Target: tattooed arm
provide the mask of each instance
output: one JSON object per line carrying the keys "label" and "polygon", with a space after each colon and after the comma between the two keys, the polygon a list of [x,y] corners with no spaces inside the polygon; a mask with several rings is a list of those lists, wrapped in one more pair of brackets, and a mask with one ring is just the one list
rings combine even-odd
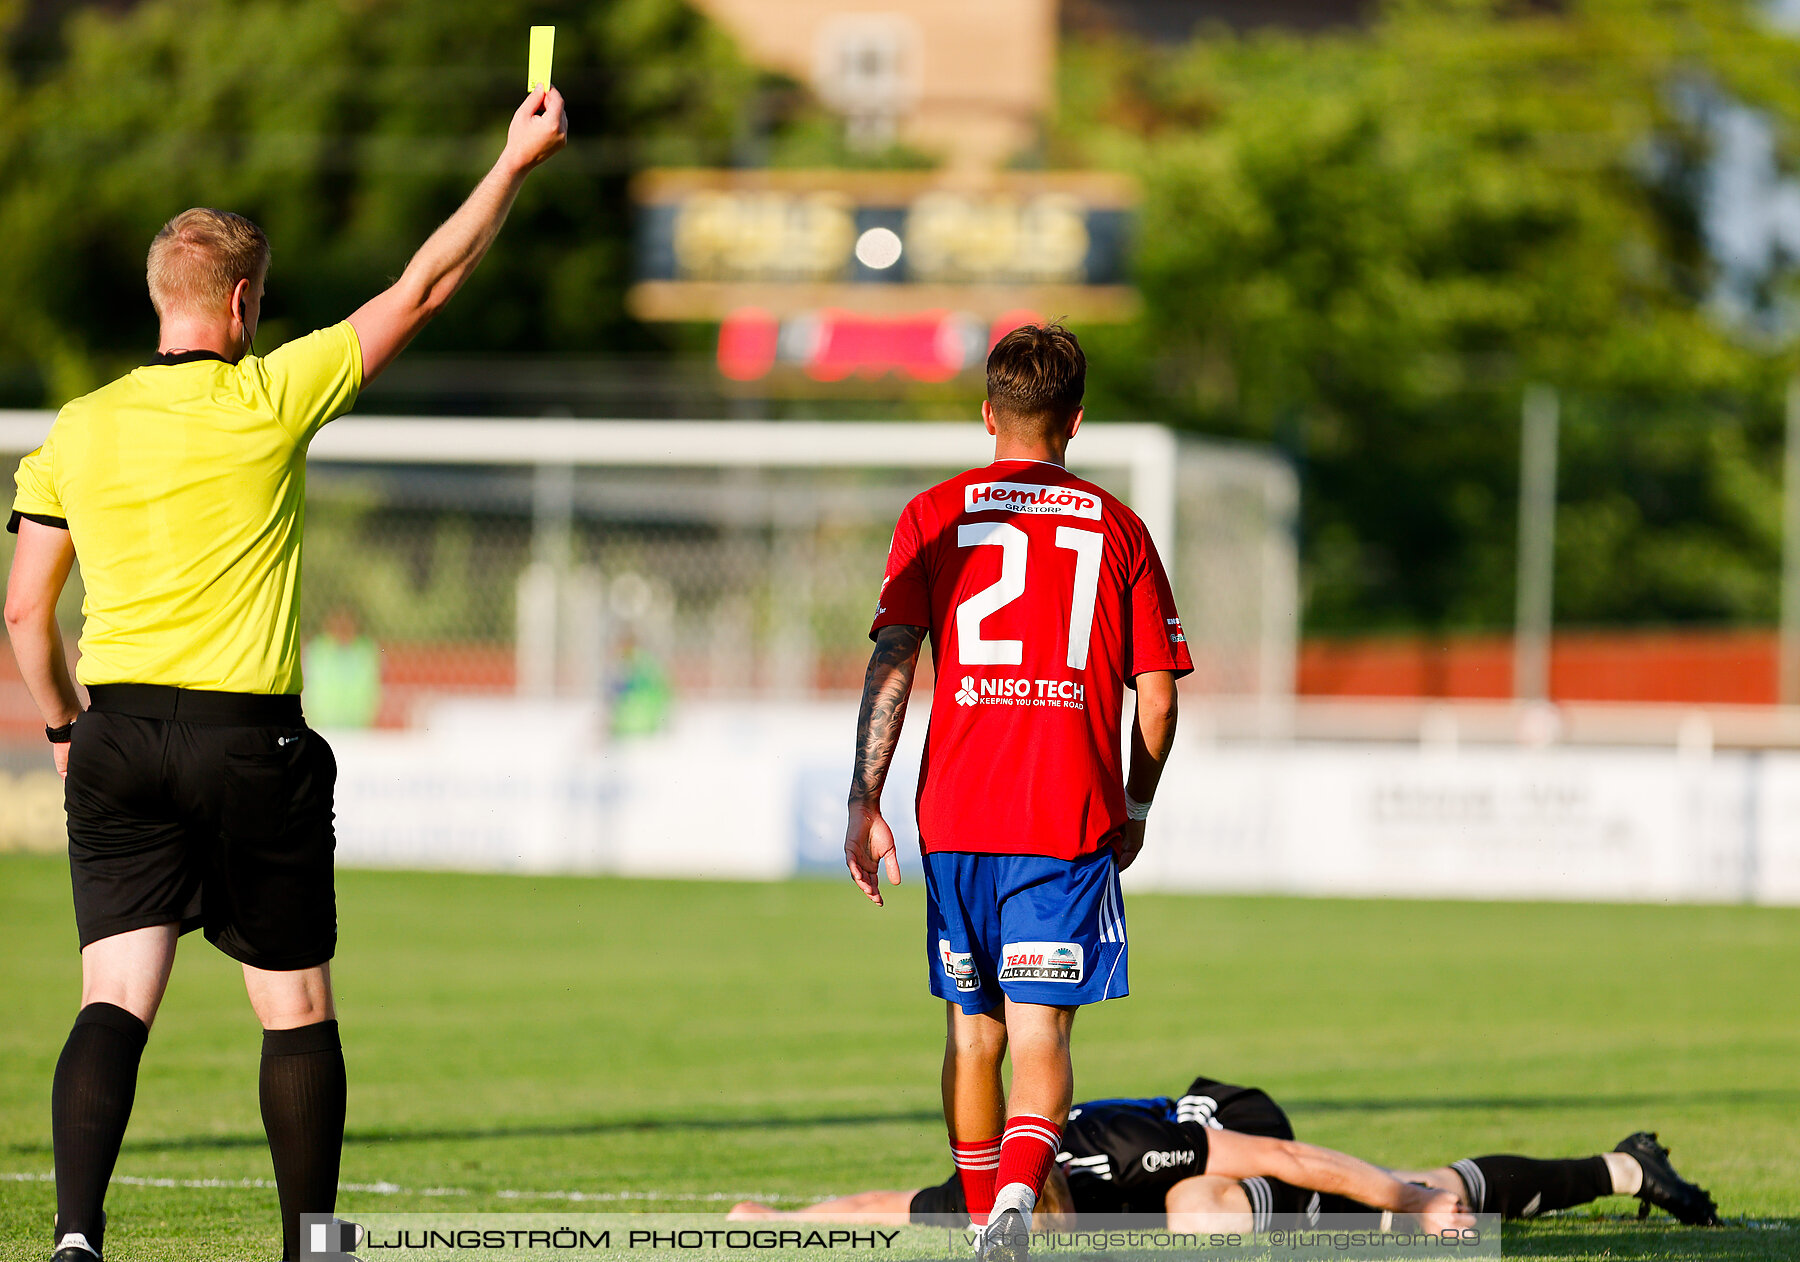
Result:
{"label": "tattooed arm", "polygon": [[845,844],[846,862],[857,885],[879,906],[883,901],[878,887],[879,867],[885,862],[889,884],[899,885],[900,875],[893,836],[880,811],[880,797],[904,719],[925,627],[894,625],[880,629],[867,670],[858,721],[856,757],[849,799],[849,820]]}

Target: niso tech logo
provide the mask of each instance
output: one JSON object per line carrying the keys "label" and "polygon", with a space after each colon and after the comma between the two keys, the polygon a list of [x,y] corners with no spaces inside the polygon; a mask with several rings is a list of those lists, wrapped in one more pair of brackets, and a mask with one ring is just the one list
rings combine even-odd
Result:
{"label": "niso tech logo", "polygon": [[1094,520],[1102,519],[1102,506],[1097,494],[1072,488],[1025,483],[994,482],[969,484],[965,489],[965,512],[1002,511],[1025,514],[1059,514]]}
{"label": "niso tech logo", "polygon": [[993,705],[1085,709],[1085,685],[1079,681],[1006,677],[977,679],[971,675],[964,675],[954,698],[957,704],[966,707]]}

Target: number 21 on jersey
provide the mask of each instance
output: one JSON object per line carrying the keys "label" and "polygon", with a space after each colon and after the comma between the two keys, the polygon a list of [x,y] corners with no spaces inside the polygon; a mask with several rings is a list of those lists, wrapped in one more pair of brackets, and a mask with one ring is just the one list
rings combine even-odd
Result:
{"label": "number 21 on jersey", "polygon": [[[1022,639],[987,639],[981,633],[981,622],[1024,594],[1027,589],[1029,538],[1023,530],[1006,522],[989,522],[959,524],[957,531],[958,547],[991,546],[1001,548],[1001,575],[996,582],[965,599],[956,609],[959,660],[962,665],[1021,665],[1023,658]],[[1066,661],[1069,669],[1084,670],[1087,665],[1104,542],[1103,533],[1064,525],[1056,528],[1055,547],[1076,553]]]}

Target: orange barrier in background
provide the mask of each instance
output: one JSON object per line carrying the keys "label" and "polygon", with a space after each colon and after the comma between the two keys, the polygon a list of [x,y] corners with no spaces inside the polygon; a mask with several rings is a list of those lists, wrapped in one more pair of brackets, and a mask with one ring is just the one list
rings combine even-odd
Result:
{"label": "orange barrier in background", "polygon": [[[1711,704],[1774,704],[1777,700],[1777,634],[1767,630],[1561,632],[1552,641],[1550,691],[1552,700]],[[1512,640],[1507,637],[1460,636],[1437,640],[1409,637],[1305,641],[1299,655],[1297,689],[1302,696],[1504,699],[1512,695]]]}
{"label": "orange barrier in background", "polygon": [[[1552,648],[1551,691],[1553,700],[1770,706],[1777,700],[1777,641],[1773,630],[1639,632],[1575,632],[1557,635]],[[1512,643],[1506,637],[1460,636],[1435,641],[1413,636],[1305,641],[1299,653],[1297,689],[1302,697],[1509,699],[1512,692]],[[507,644],[389,642],[382,645],[382,698],[377,726],[407,727],[420,704],[445,693],[508,694],[515,689],[514,655]],[[9,652],[0,652],[0,737],[19,740],[38,735],[42,726]],[[825,691],[850,694],[860,686],[865,658],[818,661],[813,686]],[[678,695],[705,692],[711,671],[707,662],[667,662]],[[929,684],[929,660],[921,666],[920,684]]]}

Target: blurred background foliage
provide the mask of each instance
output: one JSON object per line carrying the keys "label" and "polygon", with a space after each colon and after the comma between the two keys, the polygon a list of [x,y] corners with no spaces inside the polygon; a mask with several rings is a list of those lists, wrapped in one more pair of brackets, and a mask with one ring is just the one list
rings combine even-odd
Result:
{"label": "blurred background foliage", "polygon": [[[452,211],[499,152],[511,112],[523,97],[524,28],[537,22],[558,26],[557,75],[574,123],[570,149],[524,188],[506,232],[457,303],[419,340],[420,351],[549,351],[663,347],[664,337],[625,318],[621,301],[630,266],[629,174],[647,164],[724,164],[748,138],[756,106],[782,103],[781,84],[744,64],[725,36],[679,0],[613,0],[609,3],[482,0],[148,0],[116,14],[109,5],[69,5],[59,22],[36,21],[15,40],[0,122],[0,234],[10,245],[0,280],[0,359],[14,363],[14,395],[37,389],[51,404],[91,388],[140,358],[156,327],[143,290],[142,259],[152,235],[169,215],[193,203],[231,207],[259,221],[275,245],[263,345],[342,318],[400,271],[425,234]],[[16,381],[20,362],[35,370],[37,382]]]}
{"label": "blurred background foliage", "polygon": [[1512,616],[1520,399],[1527,383],[1546,382],[1562,392],[1564,421],[1557,578],[1559,622],[1766,622],[1777,605],[1782,395],[1794,362],[1786,246],[1753,207],[1718,206],[1721,124],[1749,120],[1770,135],[1775,169],[1750,173],[1781,196],[1800,109],[1800,44],[1740,0],[1573,0],[1557,7],[1467,0],[1397,0],[1367,30],[1307,37],[1215,31],[1173,50],[1109,40],[1069,41],[1048,163],[1121,167],[1139,173],[1147,190],[1137,259],[1146,312],[1136,325],[1093,333],[1095,414],[1139,414],[1282,446],[1304,470],[1307,627],[1314,630],[1505,628]]}
{"label": "blurred background foliage", "polygon": [[[1136,257],[1144,313],[1131,324],[1080,329],[1091,351],[1090,415],[1155,421],[1280,447],[1302,470],[1306,626],[1314,632],[1504,628],[1512,618],[1520,395],[1534,381],[1556,386],[1564,403],[1556,609],[1563,624],[1768,623],[1777,609],[1783,396],[1796,364],[1791,266],[1800,237],[1800,191],[1791,181],[1800,112],[1800,43],[1751,0],[1389,0],[1369,26],[1309,34],[1207,30],[1173,47],[1090,33],[1062,41],[1059,105],[1025,164],[1129,170],[1144,184]],[[523,26],[552,22],[576,136],[568,153],[531,182],[489,263],[420,343],[422,353],[645,355],[700,373],[711,330],[635,325],[621,309],[632,260],[626,180],[644,165],[847,163],[834,123],[793,84],[747,66],[723,35],[679,0],[433,0],[173,0],[50,6],[0,0],[8,42],[0,105],[0,405],[53,405],[138,362],[155,333],[142,285],[142,253],[159,223],[186,204],[229,205],[263,222],[276,246],[263,346],[344,316],[398,269],[492,159],[520,90]],[[1751,203],[1792,198],[1793,224]],[[856,159],[915,165],[919,154]]]}

